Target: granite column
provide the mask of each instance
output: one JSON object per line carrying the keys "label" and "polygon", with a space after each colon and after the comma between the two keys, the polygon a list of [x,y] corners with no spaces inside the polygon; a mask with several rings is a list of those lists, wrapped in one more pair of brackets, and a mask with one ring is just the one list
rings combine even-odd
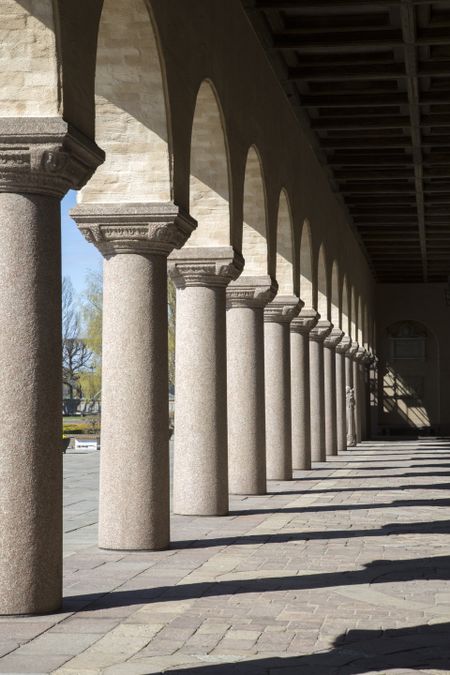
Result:
{"label": "granite column", "polygon": [[292,458],[294,470],[311,470],[311,429],[310,406],[310,369],[309,346],[309,334],[318,321],[318,314],[313,308],[303,308],[299,316],[290,323],[291,341],[291,398],[292,420]]}
{"label": "granite column", "polygon": [[72,129],[60,118],[39,119],[3,118],[0,122],[0,232],[2,244],[0,248],[0,452],[0,614],[24,614],[54,612],[61,607],[62,594],[62,452],[61,281],[60,200],[69,189],[82,187],[103,159],[103,153],[91,141]]}
{"label": "granite column", "polygon": [[242,256],[230,247],[186,247],[180,251],[174,251],[169,259],[169,271],[177,289],[176,354],[176,406],[175,421],[173,498],[174,512],[183,515],[225,515],[228,511],[227,404],[226,324],[226,287],[241,274],[244,264]]}
{"label": "granite column", "polygon": [[329,320],[320,320],[310,333],[310,384],[311,406],[311,454],[312,462],[326,461],[325,432],[325,405],[324,382],[324,340],[331,332],[333,325]]}
{"label": "granite column", "polygon": [[102,370],[102,414],[99,519],[99,546],[106,549],[125,550],[156,550],[166,548],[169,543],[169,483],[167,293],[167,257],[172,250],[183,245],[195,226],[195,222],[171,203],[142,203],[138,204],[103,204],[78,206],[72,213],[86,239],[96,245],[104,257],[103,341]]}
{"label": "granite column", "polygon": [[267,305],[264,312],[265,330],[265,386],[267,479],[272,480],[292,480],[291,376],[290,355],[290,323],[299,313],[303,303],[295,296],[277,296],[272,302]]}
{"label": "granite column", "polygon": [[264,361],[264,307],[276,296],[277,284],[270,276],[262,276],[252,277],[242,276],[230,283],[226,290],[227,310],[227,363],[228,415],[228,456],[229,490],[230,494],[242,494],[257,495],[266,493],[266,467]]}
{"label": "granite column", "polygon": [[336,408],[337,430],[337,448],[338,452],[346,450],[347,446],[347,425],[346,402],[345,355],[346,351],[350,348],[351,340],[348,336],[344,336],[341,341],[337,344],[336,349]]}
{"label": "granite column", "polygon": [[326,339],[325,337],[324,344],[324,399],[325,421],[325,444],[326,456],[336,456],[338,452],[337,433],[337,401],[336,378],[336,349],[344,334],[340,329],[334,328]]}

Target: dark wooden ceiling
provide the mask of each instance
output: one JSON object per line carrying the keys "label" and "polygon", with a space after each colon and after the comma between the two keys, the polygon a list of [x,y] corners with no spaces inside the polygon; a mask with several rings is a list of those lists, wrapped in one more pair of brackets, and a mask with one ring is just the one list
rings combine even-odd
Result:
{"label": "dark wooden ceiling", "polygon": [[333,188],[342,196],[353,226],[361,239],[376,279],[380,282],[445,282],[450,274],[450,0],[243,0],[245,7],[270,57],[302,124],[307,130],[322,162],[327,168]]}

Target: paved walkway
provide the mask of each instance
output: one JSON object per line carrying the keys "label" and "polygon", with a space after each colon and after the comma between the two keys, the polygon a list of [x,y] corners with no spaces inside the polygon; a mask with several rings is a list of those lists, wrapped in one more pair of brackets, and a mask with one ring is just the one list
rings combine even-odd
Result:
{"label": "paved walkway", "polygon": [[416,442],[366,444],[287,483],[272,483],[267,497],[232,499],[232,515],[224,518],[173,517],[173,549],[164,552],[127,554],[101,551],[95,547],[98,455],[69,455],[65,457],[66,547],[64,612],[57,615],[0,620],[0,673],[56,673],[60,675],[134,675],[165,672],[222,675],[237,673],[248,675],[352,675],[372,673],[450,673],[450,442],[430,440]]}

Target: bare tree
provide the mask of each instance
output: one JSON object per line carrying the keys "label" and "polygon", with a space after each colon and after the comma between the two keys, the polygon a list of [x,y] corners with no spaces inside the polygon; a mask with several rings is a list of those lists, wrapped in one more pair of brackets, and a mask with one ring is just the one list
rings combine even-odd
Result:
{"label": "bare tree", "polygon": [[70,400],[74,398],[74,392],[80,389],[79,383],[80,375],[88,369],[92,357],[92,353],[80,336],[80,314],[76,307],[72,283],[68,277],[64,277],[62,288],[62,343],[63,353],[62,357],[63,377],[63,381],[69,391]]}

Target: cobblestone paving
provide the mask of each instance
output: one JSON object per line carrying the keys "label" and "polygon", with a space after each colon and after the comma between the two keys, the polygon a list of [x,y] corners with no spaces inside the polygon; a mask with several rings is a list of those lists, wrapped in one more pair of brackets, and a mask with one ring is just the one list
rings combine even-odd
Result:
{"label": "cobblestone paving", "polygon": [[366,443],[285,483],[271,483],[267,497],[233,498],[228,518],[173,517],[172,550],[150,553],[103,552],[95,547],[98,467],[98,455],[69,455],[65,457],[65,603],[63,612],[48,616],[0,619],[0,673],[56,673],[60,675],[132,675],[173,672],[198,675],[294,675],[351,675],[375,673],[450,673],[450,441],[429,439],[418,442]]}

